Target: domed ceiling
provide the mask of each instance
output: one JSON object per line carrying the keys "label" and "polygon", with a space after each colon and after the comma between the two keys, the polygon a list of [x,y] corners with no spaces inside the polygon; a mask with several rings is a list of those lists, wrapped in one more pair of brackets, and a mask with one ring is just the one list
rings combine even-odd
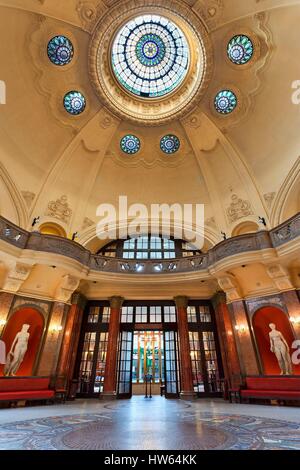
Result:
{"label": "domed ceiling", "polygon": [[69,234],[78,231],[78,241],[95,251],[102,243],[95,238],[96,210],[100,203],[118,204],[119,195],[128,195],[128,203],[182,203],[205,204],[205,228],[206,248],[222,240],[221,232],[231,235],[255,229],[259,216],[265,217],[269,229],[300,210],[300,169],[299,148],[300,108],[293,98],[295,82],[300,79],[298,62],[300,1],[178,0],[63,0],[0,0],[0,80],[6,84],[6,105],[0,105],[0,214],[25,228],[30,228],[33,217],[40,216],[40,223],[56,222]]}

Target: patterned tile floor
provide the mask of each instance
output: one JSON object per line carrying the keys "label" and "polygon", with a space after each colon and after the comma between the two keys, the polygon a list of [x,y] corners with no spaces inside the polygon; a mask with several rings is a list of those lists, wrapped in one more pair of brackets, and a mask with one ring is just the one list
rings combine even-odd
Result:
{"label": "patterned tile floor", "polygon": [[157,450],[184,449],[188,450],[219,449],[300,449],[300,408],[247,405],[231,405],[221,400],[199,400],[195,402],[186,402],[179,400],[167,400],[158,396],[149,401],[140,396],[127,401],[103,402],[96,400],[87,401],[79,400],[63,405],[0,410],[0,449],[55,450],[72,450],[76,449],[89,450],[126,450],[153,449]]}

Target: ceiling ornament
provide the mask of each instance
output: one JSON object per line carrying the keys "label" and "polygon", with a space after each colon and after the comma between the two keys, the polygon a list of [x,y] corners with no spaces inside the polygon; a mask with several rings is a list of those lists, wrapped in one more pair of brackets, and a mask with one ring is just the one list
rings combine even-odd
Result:
{"label": "ceiling ornament", "polygon": [[67,224],[69,223],[72,215],[72,210],[69,206],[66,195],[63,195],[58,199],[54,201],[50,201],[47,208],[46,215],[57,219]]}
{"label": "ceiling ornament", "polygon": [[108,2],[97,1],[85,0],[83,1],[79,0],[76,9],[82,25],[83,29],[91,33],[93,30],[99,18],[106,13],[107,9],[107,5],[103,4]]}
{"label": "ceiling ornament", "polygon": [[25,201],[28,208],[30,208],[31,207],[36,195],[33,192],[29,191],[21,191],[23,197]]}
{"label": "ceiling ornament", "polygon": [[270,209],[275,198],[276,194],[276,192],[270,192],[265,194],[263,195],[265,196],[263,196],[268,208]]}
{"label": "ceiling ornament", "polygon": [[[91,81],[100,100],[110,111],[119,117],[141,125],[160,125],[191,112],[201,100],[206,91],[212,75],[213,63],[213,56],[211,43],[204,24],[189,6],[178,0],[150,0],[146,2],[142,0],[125,0],[111,7],[107,13],[99,20],[90,44],[89,57],[89,73]],[[190,51],[190,60],[188,73],[179,86],[168,94],[158,98],[143,98],[134,95],[121,86],[113,73],[111,61],[112,46],[114,41],[116,32],[131,19],[141,16],[154,13],[168,19],[182,30],[187,40]]]}
{"label": "ceiling ornament", "polygon": [[95,224],[92,220],[87,217],[85,217],[82,225],[82,230],[85,230],[90,227],[95,225]]}
{"label": "ceiling ornament", "polygon": [[193,9],[205,23],[208,29],[212,30],[219,26],[219,20],[221,19],[224,6],[224,0],[196,0],[193,5]]}
{"label": "ceiling ornament", "polygon": [[228,219],[230,223],[233,223],[240,219],[248,216],[253,215],[253,210],[252,212],[251,204],[249,201],[241,199],[235,194],[233,194],[231,198],[231,203],[226,212],[227,212]]}

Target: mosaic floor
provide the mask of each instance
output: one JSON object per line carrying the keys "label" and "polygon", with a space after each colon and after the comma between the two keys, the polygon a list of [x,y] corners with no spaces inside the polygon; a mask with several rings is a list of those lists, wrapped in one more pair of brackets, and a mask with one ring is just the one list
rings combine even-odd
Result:
{"label": "mosaic floor", "polygon": [[[141,397],[136,397],[129,401],[120,401],[108,403],[99,402],[88,404],[79,404],[76,415],[76,401],[71,406],[65,405],[9,410],[0,410],[0,449],[55,450],[97,450],[101,449],[110,450],[171,450],[240,449],[300,449],[300,420],[295,422],[246,414],[246,409],[239,415],[240,405],[225,406],[226,413],[218,411],[225,408],[221,405],[215,407],[213,403],[206,407],[204,403],[190,403],[177,400],[168,400],[158,397],[148,401]],[[278,415],[277,407],[260,407],[264,414]],[[289,409],[287,414],[293,413],[300,417],[300,408]],[[14,422],[2,422],[9,419],[9,413],[14,415]],[[15,421],[18,415],[26,415],[26,419]],[[256,406],[254,412],[259,414],[259,407]],[[30,411],[35,419],[30,419]],[[73,412],[68,414],[68,409]]]}

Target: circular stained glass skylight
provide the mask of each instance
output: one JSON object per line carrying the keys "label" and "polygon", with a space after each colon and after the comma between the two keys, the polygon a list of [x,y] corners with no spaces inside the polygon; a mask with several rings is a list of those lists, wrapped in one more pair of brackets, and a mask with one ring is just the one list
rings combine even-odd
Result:
{"label": "circular stained glass skylight", "polygon": [[137,137],[133,135],[127,135],[122,138],[122,139],[120,143],[121,148],[124,153],[131,154],[131,155],[137,153],[140,149],[140,139]]}
{"label": "circular stained glass skylight", "polygon": [[249,62],[253,56],[254,51],[254,47],[252,42],[248,36],[244,35],[235,35],[230,41],[228,45],[228,49],[227,50],[229,59],[234,63],[238,65],[242,65]]}
{"label": "circular stained glass skylight", "polygon": [[64,36],[60,35],[54,37],[49,41],[47,49],[48,56],[51,62],[56,65],[61,66],[66,65],[70,63],[73,57],[74,53],[74,49],[72,44],[70,40]]}
{"label": "circular stained glass skylight", "polygon": [[76,91],[72,91],[68,93],[67,93],[64,98],[64,106],[67,112],[73,115],[78,115],[82,113],[85,109],[86,105],[86,101],[84,96],[80,92]]}
{"label": "circular stained glass skylight", "polygon": [[222,114],[228,114],[232,112],[236,108],[237,104],[237,98],[235,94],[232,91],[228,90],[221,90],[217,95],[215,99],[215,107],[216,111]]}
{"label": "circular stained glass skylight", "polygon": [[180,142],[179,138],[174,135],[166,135],[161,139],[160,146],[162,151],[167,154],[171,154],[176,152],[179,150],[180,146]]}
{"label": "circular stained glass skylight", "polygon": [[137,96],[145,98],[155,98],[164,96],[175,90],[183,81],[187,74],[189,66],[189,47],[186,39],[180,28],[167,18],[156,15],[145,15],[136,18],[125,24],[116,36],[112,49],[112,67],[115,75],[120,84],[128,91]]}

